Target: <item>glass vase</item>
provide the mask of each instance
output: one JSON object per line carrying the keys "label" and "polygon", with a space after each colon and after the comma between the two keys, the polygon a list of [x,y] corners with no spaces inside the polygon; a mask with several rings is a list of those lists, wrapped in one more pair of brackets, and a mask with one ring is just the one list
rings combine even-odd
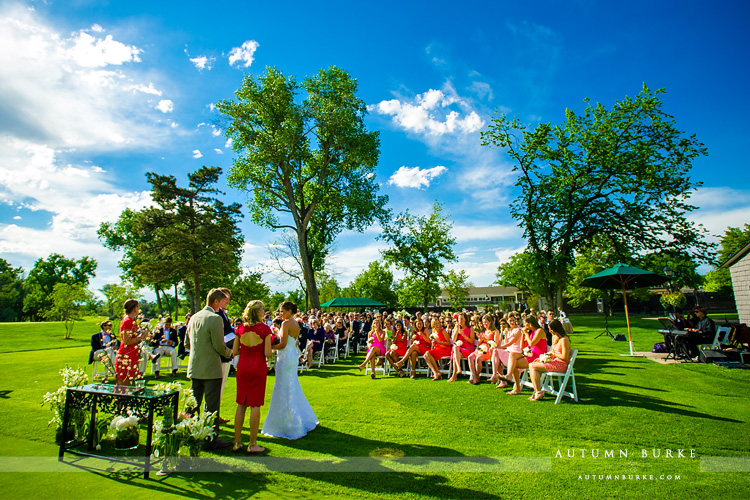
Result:
{"label": "glass vase", "polygon": [[116,431],[115,440],[115,450],[129,450],[137,448],[139,444],[139,430],[137,426],[118,431]]}

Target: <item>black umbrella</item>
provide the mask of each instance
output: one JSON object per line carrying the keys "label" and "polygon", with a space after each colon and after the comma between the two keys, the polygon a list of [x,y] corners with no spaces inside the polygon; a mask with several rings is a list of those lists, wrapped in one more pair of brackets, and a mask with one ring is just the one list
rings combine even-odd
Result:
{"label": "black umbrella", "polygon": [[600,289],[621,289],[623,293],[627,324],[628,328],[628,338],[630,346],[630,354],[633,355],[633,349],[627,301],[627,294],[625,290],[643,287],[657,286],[669,280],[667,277],[631,266],[619,263],[614,266],[589,277],[583,280],[580,285]]}

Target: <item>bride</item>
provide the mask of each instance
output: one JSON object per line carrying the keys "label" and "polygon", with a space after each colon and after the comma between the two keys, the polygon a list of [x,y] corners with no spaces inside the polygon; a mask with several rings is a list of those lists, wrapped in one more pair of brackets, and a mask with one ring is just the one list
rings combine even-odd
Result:
{"label": "bride", "polygon": [[262,430],[263,435],[271,437],[280,437],[288,439],[298,439],[304,436],[318,425],[318,421],[302,390],[297,376],[298,360],[298,350],[296,344],[300,331],[298,323],[293,317],[297,310],[296,305],[289,300],[280,305],[283,322],[281,328],[279,344],[273,345],[272,349],[278,350],[278,357],[275,369],[275,382],[270,406]]}

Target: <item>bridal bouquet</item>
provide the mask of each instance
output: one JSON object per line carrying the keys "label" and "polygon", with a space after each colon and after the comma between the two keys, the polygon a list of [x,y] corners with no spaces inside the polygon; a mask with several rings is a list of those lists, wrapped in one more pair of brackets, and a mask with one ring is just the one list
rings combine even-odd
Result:
{"label": "bridal bouquet", "polygon": [[530,348],[528,347],[524,347],[522,352],[525,357],[529,357],[532,356],[532,352]]}
{"label": "bridal bouquet", "polygon": [[545,353],[546,354],[542,354],[538,357],[538,361],[542,363],[547,363],[551,361],[551,359],[550,355]]}
{"label": "bridal bouquet", "polygon": [[486,354],[487,352],[487,346],[486,344],[482,344],[478,346],[477,351],[478,351],[482,354]]}
{"label": "bridal bouquet", "polygon": [[430,339],[433,340],[437,340],[438,338],[438,334],[434,332],[430,335]]}
{"label": "bridal bouquet", "polygon": [[395,344],[391,344],[389,348],[389,349],[394,351],[398,349],[398,346]]}
{"label": "bridal bouquet", "polygon": [[496,348],[497,345],[495,341],[493,340],[489,340],[491,341],[488,341],[487,345],[492,349]]}
{"label": "bridal bouquet", "polygon": [[455,344],[457,347],[461,347],[463,345],[463,341],[461,340],[457,340]]}

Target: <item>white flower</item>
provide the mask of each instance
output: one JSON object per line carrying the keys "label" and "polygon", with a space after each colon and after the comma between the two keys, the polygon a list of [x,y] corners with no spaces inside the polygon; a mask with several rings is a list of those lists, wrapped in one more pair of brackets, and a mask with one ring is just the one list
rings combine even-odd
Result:
{"label": "white flower", "polygon": [[463,345],[463,341],[459,340],[455,343],[456,346],[461,347]]}
{"label": "white flower", "polygon": [[496,346],[496,342],[493,340],[489,340],[487,344],[488,344],[490,348],[495,348]]}
{"label": "white flower", "polygon": [[390,350],[397,350],[398,348],[399,347],[395,344],[391,344],[390,346]]}
{"label": "white flower", "polygon": [[487,352],[487,347],[484,343],[477,348],[477,350],[483,354]]}
{"label": "white flower", "polygon": [[550,360],[550,356],[547,354],[541,354],[538,359],[539,362],[544,363],[548,363]]}
{"label": "white flower", "polygon": [[532,352],[530,348],[528,347],[524,347],[522,352],[525,357],[528,357],[532,355]]}
{"label": "white flower", "polygon": [[430,337],[432,340],[436,340],[438,337],[437,333],[432,333],[430,336]]}

